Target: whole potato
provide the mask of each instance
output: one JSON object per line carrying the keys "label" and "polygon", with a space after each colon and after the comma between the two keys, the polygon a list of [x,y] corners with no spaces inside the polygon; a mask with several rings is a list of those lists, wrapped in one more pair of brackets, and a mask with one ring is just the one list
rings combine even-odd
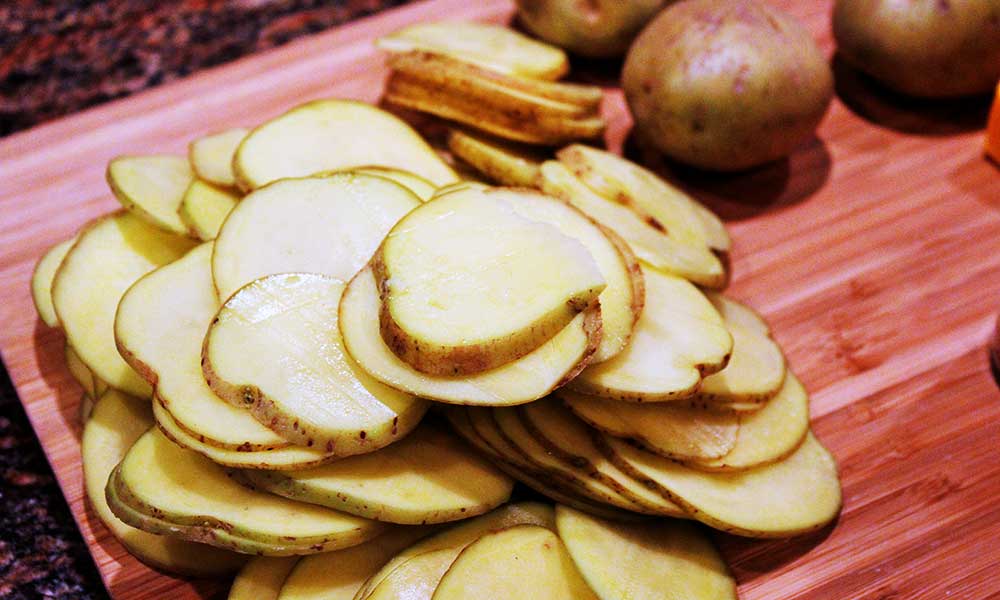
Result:
{"label": "whole potato", "polygon": [[838,50],[847,63],[879,80],[888,87],[904,94],[932,98],[956,97],[989,92],[1000,78],[1000,0],[837,0],[833,14],[833,32],[838,44]]}
{"label": "whole potato", "polygon": [[650,19],[663,7],[667,0],[517,0],[518,16],[526,28],[539,38],[579,55],[598,58],[606,58],[622,56],[635,36]]}
{"label": "whole potato", "polygon": [[686,0],[668,7],[641,32],[628,53],[623,72],[623,88],[636,123],[637,135],[674,159],[706,169],[728,171],[744,169],[784,157],[814,132],[833,96],[833,77],[829,66],[809,33],[792,18],[775,9],[752,0]]}

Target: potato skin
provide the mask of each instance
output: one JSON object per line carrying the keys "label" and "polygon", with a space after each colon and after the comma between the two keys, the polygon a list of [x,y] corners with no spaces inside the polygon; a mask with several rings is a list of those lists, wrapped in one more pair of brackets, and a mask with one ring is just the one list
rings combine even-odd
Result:
{"label": "potato skin", "polygon": [[741,170],[782,158],[812,134],[825,113],[834,93],[832,71],[809,33],[790,16],[753,0],[687,0],[667,8],[643,30],[628,53],[623,72],[623,89],[633,115],[638,136],[674,159],[705,169],[723,171]]}
{"label": "potato skin", "polygon": [[909,0],[905,2],[890,0],[837,0],[833,13],[833,32],[838,44],[838,51],[847,63],[873,77],[891,89],[912,96],[931,98],[959,97],[990,92],[1000,78],[1000,0]]}
{"label": "potato skin", "polygon": [[578,55],[595,58],[612,58],[624,55],[633,39],[642,28],[669,0],[517,0],[519,19],[528,30],[541,39]]}

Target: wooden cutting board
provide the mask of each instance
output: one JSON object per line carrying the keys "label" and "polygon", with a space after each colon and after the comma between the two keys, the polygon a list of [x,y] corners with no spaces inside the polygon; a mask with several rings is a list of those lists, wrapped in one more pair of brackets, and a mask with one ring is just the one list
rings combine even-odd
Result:
{"label": "wooden cutting board", "polygon": [[[981,157],[984,103],[917,104],[882,95],[837,63],[839,98],[811,143],[805,145],[786,162],[745,176],[711,176],[669,167],[667,173],[727,218],[733,238],[735,279],[729,292],[766,314],[793,367],[812,394],[813,428],[839,459],[846,503],[838,523],[816,534],[784,541],[759,541],[717,536],[746,599],[807,598],[985,598],[1000,594],[1000,552],[992,549],[1000,533],[1000,396],[990,375],[984,346],[1000,303],[1000,171]],[[29,279],[34,263],[47,247],[69,236],[88,219],[117,207],[103,180],[105,161],[120,153],[183,152],[191,138],[232,126],[254,124],[304,101],[332,95],[376,101],[385,75],[383,60],[370,44],[373,37],[411,22],[433,19],[507,20],[513,9],[507,0],[433,0],[392,11],[99,108],[0,141],[0,342],[3,358],[109,589],[119,599],[204,597],[222,590],[224,582],[186,582],[157,574],[128,556],[84,505],[79,460],[78,389],[62,365],[62,336],[38,323],[29,297]],[[828,54],[834,54],[828,27],[829,2],[775,1],[807,24]],[[611,92],[604,108],[611,122],[609,146],[631,150],[630,125],[620,94]]]}

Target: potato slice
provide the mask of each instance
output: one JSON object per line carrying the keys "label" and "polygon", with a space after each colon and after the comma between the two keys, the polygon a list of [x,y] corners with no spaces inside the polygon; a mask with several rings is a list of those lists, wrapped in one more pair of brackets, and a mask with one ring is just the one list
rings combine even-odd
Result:
{"label": "potato slice", "polygon": [[373,273],[367,267],[349,283],[341,301],[339,323],[346,350],[362,368],[379,380],[393,387],[424,398],[452,404],[487,405],[514,405],[536,400],[574,377],[587,363],[599,345],[600,335],[599,308],[591,308],[576,316],[565,328],[536,350],[520,359],[489,371],[468,376],[450,377],[432,376],[416,371],[392,352],[382,339],[379,329],[380,301]]}
{"label": "potato slice", "polygon": [[190,233],[201,240],[206,241],[215,240],[222,225],[241,197],[230,191],[219,188],[200,180],[194,180],[186,191],[182,200],[179,210],[180,217],[187,226]]}
{"label": "potato slice", "polygon": [[674,403],[659,403],[645,404],[627,403],[560,390],[557,394],[577,416],[593,427],[614,436],[634,439],[650,451],[669,458],[686,459],[714,459],[723,457],[735,447],[739,430],[739,417],[731,411],[719,411],[695,408]]}
{"label": "potato slice", "polygon": [[674,238],[657,226],[659,221],[649,219],[614,200],[610,200],[596,193],[580,180],[563,163],[556,161],[546,161],[542,166],[541,188],[544,192],[566,200],[595,220],[617,233],[628,242],[638,258],[654,268],[681,276],[701,286],[716,289],[726,286],[728,274],[722,261],[703,244],[699,246],[686,244]]}
{"label": "potato slice", "polygon": [[188,148],[188,159],[194,171],[198,177],[212,184],[228,188],[235,187],[237,182],[232,166],[235,153],[238,147],[250,131],[244,128],[235,128],[206,136],[193,141]]}
{"label": "potato slice", "polygon": [[95,403],[92,415],[84,427],[81,445],[81,455],[86,496],[94,512],[126,549],[144,563],[167,572],[195,576],[218,576],[238,569],[247,557],[219,549],[170,537],[151,534],[123,523],[112,513],[105,495],[105,488],[109,475],[135,441],[152,426],[153,420],[147,400],[130,397],[111,389]]}
{"label": "potato slice", "polygon": [[514,482],[454,437],[432,425],[424,424],[395,444],[373,453],[348,458],[308,470],[273,472],[246,471],[241,474],[257,487],[283,496],[332,508],[379,521],[411,525],[440,523],[472,517],[488,511],[507,501]]}
{"label": "potato slice", "polygon": [[563,506],[556,506],[556,521],[559,535],[585,581],[602,600],[687,600],[692,599],[737,600],[736,585],[723,558],[702,531],[696,525],[674,520],[662,520],[634,524],[609,521]]}
{"label": "potato slice", "polygon": [[424,178],[414,173],[395,168],[375,166],[368,166],[351,169],[357,173],[379,176],[389,179],[407,188],[423,202],[425,202],[433,196],[436,190],[436,186]]}
{"label": "potato slice", "polygon": [[568,385],[575,391],[612,399],[636,402],[660,402],[687,397],[696,392],[703,378],[724,368],[729,360],[733,345],[732,337],[725,327],[722,318],[700,290],[684,279],[643,266],[642,271],[645,280],[646,304],[636,325],[630,342],[623,351],[609,360],[589,367]]}
{"label": "potato slice", "polygon": [[686,513],[674,503],[666,500],[621,470],[608,460],[594,444],[590,428],[553,397],[520,406],[516,409],[523,425],[547,451],[564,463],[569,464],[599,481],[649,512],[686,519]]}
{"label": "potato slice", "polygon": [[361,102],[329,99],[313,101],[299,106],[251,131],[239,146],[233,160],[233,166],[239,186],[248,191],[282,178],[301,177],[320,172],[375,165],[397,168],[413,172],[438,186],[458,181],[457,175],[410,126],[390,113]]}
{"label": "potato slice", "polygon": [[[544,598],[556,600],[581,600],[597,598],[584,580],[559,537],[549,529],[533,525],[520,525],[498,532],[487,534],[464,549],[441,579],[433,595],[433,600],[463,600],[467,598],[502,598],[510,600]],[[530,585],[525,585],[526,578],[530,581]]]}
{"label": "potato slice", "polygon": [[280,589],[278,600],[352,600],[367,580],[397,553],[428,534],[434,528],[413,526],[393,528],[375,538],[357,546],[340,550],[301,558]]}
{"label": "potato slice", "polygon": [[183,157],[164,155],[149,156],[124,156],[113,159],[108,165],[106,177],[111,190],[122,205],[131,212],[157,226],[178,235],[189,235],[188,228],[179,216],[179,211],[185,192],[194,179],[194,174],[188,161]]}
{"label": "potato slice", "polygon": [[401,53],[419,50],[442,54],[495,71],[546,80],[557,80],[569,71],[569,62],[565,52],[554,46],[535,40],[502,25],[472,22],[450,21],[441,21],[410,25],[378,39],[375,46],[393,53]]}
{"label": "potato slice", "polygon": [[92,401],[98,399],[106,392],[108,388],[107,384],[94,375],[79,357],[73,348],[67,343],[64,350],[68,370],[76,381],[80,384],[84,391],[85,396],[89,397]]}
{"label": "potato slice", "polygon": [[273,557],[260,556],[251,559],[237,574],[230,589],[228,600],[277,600],[281,589],[284,582],[292,570],[300,560],[300,556]]}
{"label": "potato slice", "polygon": [[540,177],[541,156],[528,149],[481,134],[453,127],[449,132],[447,143],[451,153],[470,165],[487,178],[501,185],[535,187]]}
{"label": "potato slice", "polygon": [[605,436],[599,439],[608,455],[621,468],[686,509],[695,518],[715,528],[742,536],[766,538],[788,537],[819,529],[834,519],[840,511],[842,500],[835,459],[810,432],[798,449],[779,462],[749,470],[730,473],[712,473],[695,470],[668,459],[644,451],[616,438]]}
{"label": "potato slice", "polygon": [[[380,317],[382,338],[395,354],[417,371],[440,376],[466,375],[490,370],[527,355],[563,329],[575,316],[589,307],[606,286],[601,270],[585,244],[547,222],[535,219],[518,208],[546,203],[559,210],[558,202],[531,192],[500,191],[493,193],[471,189],[447,194],[412,211],[394,226],[371,262],[382,302]],[[608,251],[615,255],[615,249],[604,239]]]}
{"label": "potato slice", "polygon": [[[265,555],[309,554],[357,545],[382,532],[382,526],[376,522],[324,508],[248,489],[231,480],[220,466],[192,451],[179,447],[157,430],[152,430],[138,439],[112,474],[107,487],[114,490],[119,502],[138,512],[170,525],[172,534],[187,540],[218,544],[216,535],[219,531],[257,544]],[[115,513],[127,522],[130,515]],[[237,547],[237,551],[250,549]]]}
{"label": "potato slice", "polygon": [[59,327],[60,323],[52,302],[52,284],[57,271],[69,251],[78,238],[74,237],[59,243],[50,248],[37,263],[32,275],[31,288],[34,305],[42,321],[49,327]]}
{"label": "potato slice", "polygon": [[145,275],[126,292],[119,303],[114,326],[116,343],[122,357],[153,387],[157,399],[170,414],[177,425],[205,444],[236,451],[273,450],[291,445],[287,440],[259,422],[244,408],[227,403],[214,394],[202,374],[201,351],[204,337],[219,308],[211,277],[212,243],[207,243],[196,248],[180,259]]}
{"label": "potato slice", "polygon": [[119,356],[114,339],[114,319],[119,300],[129,286],[142,276],[157,267],[174,261],[193,247],[193,241],[169,233],[127,212],[120,211],[94,221],[81,232],[77,242],[66,256],[58,270],[52,284],[53,303],[68,340],[84,363],[101,379],[111,386],[136,396],[150,396],[150,386]]}
{"label": "potato slice", "polygon": [[[502,530],[516,525],[529,524],[554,529],[554,513],[551,507],[538,503],[526,502],[502,506],[484,515],[465,521],[420,541],[395,555],[363,585],[355,597],[361,599],[369,598],[374,590],[382,584],[391,574],[395,580],[406,579],[405,571],[410,570],[423,572],[427,563],[440,564],[440,560],[426,561],[410,561],[417,557],[432,558],[425,555],[432,553],[442,553],[437,556],[445,556],[445,570],[465,547],[489,532]],[[439,580],[434,580],[427,591],[432,592]],[[420,597],[407,595],[407,599]]]}
{"label": "potato slice", "polygon": [[283,180],[249,194],[233,210],[217,236],[213,258],[213,276],[220,299],[225,300],[241,287],[260,277],[277,273],[298,272],[322,273],[346,281],[366,264],[392,226],[405,214],[420,205],[419,199],[407,189],[382,177],[351,173],[341,173],[326,177]]}

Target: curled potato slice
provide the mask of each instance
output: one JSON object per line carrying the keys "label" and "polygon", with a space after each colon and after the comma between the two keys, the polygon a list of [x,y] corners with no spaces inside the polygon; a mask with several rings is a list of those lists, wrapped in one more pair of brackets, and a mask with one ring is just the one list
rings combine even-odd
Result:
{"label": "curled potato slice", "polygon": [[59,327],[60,323],[52,302],[52,284],[57,271],[70,249],[76,241],[76,235],[74,237],[52,246],[37,263],[32,275],[31,288],[34,305],[42,321],[49,327]]}
{"label": "curled potato slice", "polygon": [[237,574],[230,589],[228,600],[277,600],[282,585],[299,560],[298,556],[275,557],[257,556],[247,562]]}
{"label": "curled potato slice", "polygon": [[239,200],[239,196],[230,191],[216,187],[200,180],[194,180],[184,194],[179,210],[179,214],[193,236],[204,241],[209,241],[215,239],[223,223]]}
{"label": "curled potato slice", "polygon": [[113,159],[108,165],[106,177],[113,193],[125,208],[142,218],[170,232],[187,236],[190,232],[178,213],[186,190],[195,178],[190,165],[184,157],[163,155],[152,156],[124,156]]}
{"label": "curled potato slice", "polygon": [[489,179],[502,185],[532,187],[536,186],[540,175],[541,158],[532,151],[492,137],[462,129],[454,128],[449,131],[447,145],[452,153]]}
{"label": "curled potato slice", "polygon": [[235,187],[237,182],[232,165],[236,150],[249,131],[244,128],[234,128],[217,133],[205,136],[194,141],[188,146],[188,159],[194,171],[199,178],[213,184],[228,188]]}

